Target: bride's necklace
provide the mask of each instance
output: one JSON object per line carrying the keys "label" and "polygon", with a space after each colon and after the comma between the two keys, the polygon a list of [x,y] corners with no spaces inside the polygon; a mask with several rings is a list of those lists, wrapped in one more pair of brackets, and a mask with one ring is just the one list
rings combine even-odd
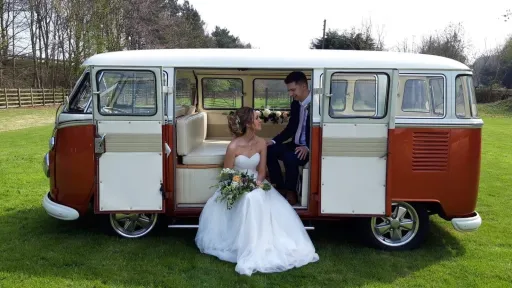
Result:
{"label": "bride's necklace", "polygon": [[254,150],[253,145],[254,147],[253,143],[252,143],[255,137],[255,135],[253,135],[245,144],[248,150],[252,152]]}

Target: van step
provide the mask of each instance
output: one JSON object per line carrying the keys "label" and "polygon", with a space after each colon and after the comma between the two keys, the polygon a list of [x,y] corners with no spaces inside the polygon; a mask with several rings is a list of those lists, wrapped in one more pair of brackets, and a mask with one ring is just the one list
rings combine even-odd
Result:
{"label": "van step", "polygon": [[[199,225],[180,225],[172,224],[167,226],[169,227],[167,228],[196,228],[197,230],[198,226]],[[305,226],[305,229],[308,230],[313,230],[316,229],[312,226]]]}

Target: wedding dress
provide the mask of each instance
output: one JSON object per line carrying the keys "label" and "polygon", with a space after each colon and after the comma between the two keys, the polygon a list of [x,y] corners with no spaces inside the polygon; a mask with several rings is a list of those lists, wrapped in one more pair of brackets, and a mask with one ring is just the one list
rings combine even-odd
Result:
{"label": "wedding dress", "polygon": [[[258,188],[240,197],[229,211],[224,201],[216,201],[216,197],[220,194],[218,189],[207,202],[200,216],[199,226],[195,240],[197,246],[202,253],[213,255],[222,260],[237,263],[234,271],[244,275],[250,275],[258,271],[264,273],[280,272],[318,261],[319,257],[298,215],[283,196],[274,188],[268,191]],[[247,171],[257,177],[257,166],[260,161],[260,154],[256,153],[251,157],[240,155],[235,158],[235,169]]]}

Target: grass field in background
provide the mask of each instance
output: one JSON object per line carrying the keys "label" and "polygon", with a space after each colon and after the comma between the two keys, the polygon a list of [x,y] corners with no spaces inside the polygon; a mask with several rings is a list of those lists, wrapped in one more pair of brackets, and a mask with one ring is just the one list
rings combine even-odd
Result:
{"label": "grass field in background", "polygon": [[0,110],[0,127],[10,127],[0,132],[0,232],[0,287],[509,287],[512,281],[512,247],[510,207],[512,200],[512,149],[509,141],[512,137],[512,112],[503,107],[482,104],[480,110],[484,119],[482,164],[479,196],[477,209],[484,222],[478,231],[465,234],[454,231],[450,223],[432,216],[432,227],[426,243],[419,250],[397,253],[385,252],[364,247],[354,237],[350,226],[328,223],[317,226],[316,230],[308,232],[320,256],[320,261],[301,268],[275,274],[255,274],[251,277],[239,276],[234,270],[234,265],[200,253],[194,243],[195,230],[160,229],[145,238],[130,240],[105,235],[97,226],[98,222],[91,217],[78,222],[65,222],[49,217],[41,206],[42,197],[47,192],[49,184],[41,169],[42,157],[47,150],[55,109],[18,109]]}
{"label": "grass field in background", "polygon": [[0,109],[0,132],[4,131],[15,130],[29,127],[33,127],[37,126],[46,125],[54,122],[56,110],[59,105],[53,105],[51,106],[44,106],[29,108],[16,108]]}

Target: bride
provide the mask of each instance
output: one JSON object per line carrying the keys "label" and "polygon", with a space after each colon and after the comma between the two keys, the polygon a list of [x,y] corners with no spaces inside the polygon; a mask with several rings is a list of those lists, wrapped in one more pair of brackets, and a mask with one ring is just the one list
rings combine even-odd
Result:
{"label": "bride", "polygon": [[[215,256],[222,260],[237,263],[235,271],[244,275],[250,275],[258,271],[263,273],[280,272],[318,261],[319,257],[298,215],[283,196],[274,188],[268,191],[258,188],[241,196],[231,209],[227,210],[225,201],[216,201],[216,197],[220,195],[219,190],[208,200],[201,214],[195,242],[201,252]],[[224,168],[231,168],[248,171],[256,177],[258,185],[265,181],[266,161],[266,142],[255,135],[255,131],[261,130],[261,121],[252,108],[243,107],[228,117],[229,130],[236,136],[227,147],[224,164]]]}

